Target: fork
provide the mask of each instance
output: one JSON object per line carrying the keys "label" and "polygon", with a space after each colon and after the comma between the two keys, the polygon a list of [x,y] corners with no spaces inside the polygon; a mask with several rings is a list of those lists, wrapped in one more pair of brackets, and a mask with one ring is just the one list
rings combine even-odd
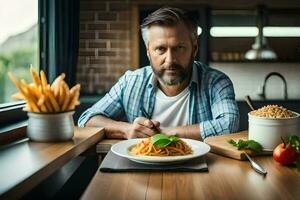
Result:
{"label": "fork", "polygon": [[[147,113],[143,107],[140,107],[140,109],[142,113],[146,118],[150,120],[151,118],[149,114]],[[158,128],[153,124],[153,128],[158,134],[160,131],[160,129]]]}

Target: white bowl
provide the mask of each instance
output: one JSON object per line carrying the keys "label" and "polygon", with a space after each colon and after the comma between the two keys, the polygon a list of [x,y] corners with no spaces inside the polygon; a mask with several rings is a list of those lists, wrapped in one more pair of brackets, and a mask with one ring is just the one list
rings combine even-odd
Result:
{"label": "white bowl", "polygon": [[299,132],[300,122],[300,116],[297,112],[292,112],[295,113],[295,117],[287,118],[275,118],[259,117],[252,115],[248,112],[249,132],[249,140],[254,140],[260,143],[265,151],[273,151],[276,146],[282,142],[281,138],[282,136],[285,141],[289,135],[299,135],[300,131]]}

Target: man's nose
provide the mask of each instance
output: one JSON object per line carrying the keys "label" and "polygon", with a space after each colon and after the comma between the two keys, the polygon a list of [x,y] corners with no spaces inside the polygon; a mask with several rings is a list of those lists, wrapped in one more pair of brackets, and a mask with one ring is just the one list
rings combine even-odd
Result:
{"label": "man's nose", "polygon": [[166,63],[170,63],[170,64],[175,62],[176,61],[176,57],[174,52],[172,50],[168,50],[166,56],[165,61]]}

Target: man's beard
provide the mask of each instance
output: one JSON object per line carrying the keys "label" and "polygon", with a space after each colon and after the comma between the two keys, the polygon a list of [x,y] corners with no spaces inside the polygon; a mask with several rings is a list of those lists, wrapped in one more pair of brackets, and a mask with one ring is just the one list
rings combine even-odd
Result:
{"label": "man's beard", "polygon": [[[190,79],[192,73],[192,69],[194,61],[192,55],[189,63],[188,66],[184,67],[182,65],[175,63],[170,64],[172,65],[162,65],[159,70],[154,69],[150,56],[150,63],[153,71],[157,78],[158,78],[159,82],[163,84],[164,85],[170,86],[179,85],[185,81],[185,80]],[[171,73],[175,73],[175,75],[169,76],[171,75],[166,75],[166,70],[175,70]]]}

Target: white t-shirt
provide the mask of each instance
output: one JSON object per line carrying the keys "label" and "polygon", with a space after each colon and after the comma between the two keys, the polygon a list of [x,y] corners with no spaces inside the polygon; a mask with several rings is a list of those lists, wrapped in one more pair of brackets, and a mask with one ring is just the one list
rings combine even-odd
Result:
{"label": "white t-shirt", "polygon": [[159,121],[161,123],[160,127],[174,127],[182,125],[188,125],[189,123],[189,102],[190,92],[188,87],[185,89],[179,94],[175,96],[170,97],[165,95],[158,87],[155,94],[155,103],[154,110],[152,115],[152,119]]}

